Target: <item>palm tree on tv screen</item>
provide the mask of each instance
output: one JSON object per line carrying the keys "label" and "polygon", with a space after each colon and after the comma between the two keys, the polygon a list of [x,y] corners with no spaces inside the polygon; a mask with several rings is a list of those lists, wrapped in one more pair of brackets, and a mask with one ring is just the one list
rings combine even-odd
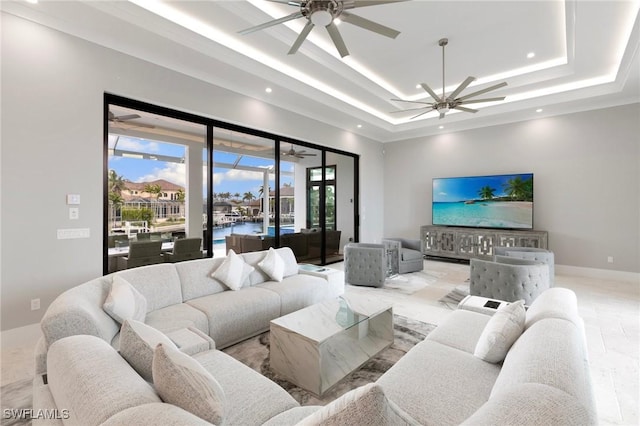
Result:
{"label": "palm tree on tv screen", "polygon": [[506,194],[515,201],[533,201],[533,184],[532,179],[523,180],[521,176],[515,176],[517,177],[508,180],[504,185]]}
{"label": "palm tree on tv screen", "polygon": [[495,189],[490,187],[491,186],[484,186],[478,191],[478,195],[483,199],[486,200],[494,198],[495,194],[494,195]]}

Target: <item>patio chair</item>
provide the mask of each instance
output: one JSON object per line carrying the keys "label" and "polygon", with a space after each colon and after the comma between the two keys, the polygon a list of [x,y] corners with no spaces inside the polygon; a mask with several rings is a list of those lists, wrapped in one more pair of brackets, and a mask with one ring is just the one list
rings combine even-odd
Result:
{"label": "patio chair", "polygon": [[161,253],[162,245],[162,241],[158,240],[155,241],[152,240],[148,241],[132,241],[129,246],[129,251],[128,256],[119,258],[122,263],[123,261],[123,268],[119,269],[128,269],[136,267],[160,263],[163,263],[163,257]]}
{"label": "patio chair", "polygon": [[202,244],[202,238],[197,237],[195,238],[182,238],[175,241],[173,247],[173,251],[163,254],[165,261],[172,263],[188,260],[200,259],[204,256],[201,248]]}

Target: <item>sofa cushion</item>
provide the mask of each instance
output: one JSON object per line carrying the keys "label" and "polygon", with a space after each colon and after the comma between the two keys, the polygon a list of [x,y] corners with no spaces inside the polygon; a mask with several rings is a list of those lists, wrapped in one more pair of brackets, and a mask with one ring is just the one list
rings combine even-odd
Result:
{"label": "sofa cushion", "polygon": [[294,425],[315,412],[322,408],[322,406],[307,406],[295,407],[285,411],[273,417],[266,422],[261,425],[263,426],[273,426]]}
{"label": "sofa cushion", "polygon": [[196,360],[173,347],[160,344],[156,348],[153,360],[153,381],[157,391],[163,401],[177,406],[205,420],[218,425],[223,424],[225,408],[225,394],[216,379],[199,364]]}
{"label": "sofa cushion", "polygon": [[192,326],[208,334],[209,332],[209,322],[206,315],[201,311],[186,303],[169,306],[147,313],[145,323],[165,333],[176,329],[185,328]]}
{"label": "sofa cushion", "polygon": [[322,301],[328,298],[331,291],[329,285],[325,279],[319,277],[303,274],[300,274],[288,277],[281,282],[269,281],[263,283],[256,286],[256,288],[268,289],[278,294],[280,298],[280,316],[290,313]]}
{"label": "sofa cushion", "polygon": [[235,291],[239,290],[254,268],[244,262],[243,258],[236,254],[233,250],[229,250],[226,258],[218,268],[210,275],[224,284],[230,289]]}
{"label": "sofa cushion", "polygon": [[120,276],[114,275],[112,279],[111,289],[103,305],[103,309],[115,320],[119,323],[123,323],[126,319],[131,319],[139,321],[144,321],[146,316],[147,304],[145,297],[141,294],[126,280]]}
{"label": "sofa cushion", "polygon": [[520,300],[512,303],[501,305],[486,325],[478,341],[474,351],[474,355],[488,362],[498,363],[503,361],[511,346],[522,333],[524,328],[525,318],[524,300]]}
{"label": "sofa cushion", "polygon": [[47,309],[41,321],[40,325],[47,348],[54,342],[64,337],[81,334],[96,336],[108,342],[112,340],[119,332],[120,326],[115,320],[104,311],[103,304],[111,288],[111,277],[100,277],[70,289],[58,296]]}
{"label": "sofa cushion", "polygon": [[58,340],[49,349],[47,360],[47,373],[49,386],[57,407],[69,411],[69,418],[64,420],[66,425],[76,425],[89,426],[101,424],[114,415],[128,408],[149,403],[161,402],[153,387],[135,372],[129,364],[106,342],[98,337],[86,335],[77,335]]}
{"label": "sofa cushion", "polygon": [[459,309],[450,313],[445,320],[435,328],[432,332],[427,335],[426,339],[433,341],[473,354],[478,341],[486,325],[492,317],[480,313]]}
{"label": "sofa cushion", "polygon": [[182,296],[180,280],[174,265],[168,263],[139,267],[121,271],[116,274],[121,276],[133,285],[147,300],[147,312],[160,309],[167,306],[182,303]]}
{"label": "sofa cushion", "polygon": [[513,388],[525,383],[539,383],[556,388],[576,398],[580,404],[590,410],[595,408],[592,391],[589,365],[586,355],[586,349],[583,334],[580,328],[571,322],[563,319],[550,318],[538,321],[526,330],[511,348],[505,359],[500,373],[491,394],[491,399],[497,396],[502,392],[508,392]]}
{"label": "sofa cushion", "polygon": [[257,334],[268,330],[270,320],[280,316],[280,297],[275,293],[265,289],[254,287],[247,287],[237,291],[228,291],[191,300],[186,303],[207,315],[209,327],[208,333],[216,343],[216,347],[223,348]]}
{"label": "sofa cushion", "polygon": [[543,425],[584,426],[598,424],[597,419],[573,397],[557,388],[537,383],[524,383],[511,388],[508,392],[504,392],[492,398],[470,417],[461,424],[466,426],[523,425],[534,426]]}
{"label": "sofa cushion", "polygon": [[183,301],[187,301],[196,298],[222,292],[229,289],[219,281],[212,278],[212,274],[222,263],[227,258],[223,257],[218,258],[208,258],[176,263],[175,267],[181,282]]}
{"label": "sofa cushion", "polygon": [[394,403],[387,399],[381,387],[373,382],[348,392],[301,421],[298,425],[323,425],[328,426],[332,425],[339,426],[347,424],[368,425],[417,425],[419,424]]}
{"label": "sofa cushion", "polygon": [[100,426],[120,426],[143,425],[182,426],[186,425],[193,426],[212,426],[210,423],[174,405],[165,403],[151,403],[129,408],[112,416]]}
{"label": "sofa cushion", "polygon": [[471,415],[487,401],[500,370],[498,365],[485,362],[469,353],[429,340],[425,340],[414,347],[376,381],[384,390],[385,395],[418,422],[425,425],[459,424]]}
{"label": "sofa cushion", "polygon": [[133,320],[125,320],[122,326],[120,336],[120,354],[144,379],[150,382],[152,381],[152,364],[155,347],[160,343],[170,346],[177,349],[174,343],[165,335],[161,332],[141,322]]}
{"label": "sofa cushion", "polygon": [[209,372],[214,376],[228,397],[226,403],[224,425],[260,425],[278,414],[295,407],[299,406],[295,399],[276,383],[223,352],[216,350],[195,354],[193,358],[197,361]]}
{"label": "sofa cushion", "polygon": [[525,328],[528,328],[538,321],[547,318],[558,318],[568,320],[581,327],[584,325],[578,313],[576,293],[569,289],[558,287],[554,287],[545,291],[533,301],[527,311],[525,324]]}
{"label": "sofa cushion", "polygon": [[274,248],[269,248],[268,252],[262,260],[258,264],[261,270],[267,274],[273,281],[281,282],[284,277],[284,261],[276,251]]}

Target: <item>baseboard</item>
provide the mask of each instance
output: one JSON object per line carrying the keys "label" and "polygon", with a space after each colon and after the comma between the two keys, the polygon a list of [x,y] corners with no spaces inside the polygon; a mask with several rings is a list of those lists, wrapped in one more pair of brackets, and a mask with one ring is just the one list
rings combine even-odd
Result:
{"label": "baseboard", "polygon": [[23,346],[37,342],[42,335],[39,322],[25,326],[7,330],[0,332],[0,345],[3,351],[9,349]]}
{"label": "baseboard", "polygon": [[556,275],[569,275],[582,277],[631,283],[636,284],[640,283],[640,273],[636,273],[624,271],[602,269],[582,267],[567,265],[561,265],[555,264],[555,271]]}

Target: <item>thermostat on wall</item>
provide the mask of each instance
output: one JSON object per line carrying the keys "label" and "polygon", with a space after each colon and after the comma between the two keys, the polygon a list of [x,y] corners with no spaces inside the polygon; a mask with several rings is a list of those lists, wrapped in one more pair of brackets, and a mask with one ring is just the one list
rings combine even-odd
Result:
{"label": "thermostat on wall", "polygon": [[68,205],[79,205],[80,203],[80,195],[78,194],[67,194],[67,201],[66,201]]}

